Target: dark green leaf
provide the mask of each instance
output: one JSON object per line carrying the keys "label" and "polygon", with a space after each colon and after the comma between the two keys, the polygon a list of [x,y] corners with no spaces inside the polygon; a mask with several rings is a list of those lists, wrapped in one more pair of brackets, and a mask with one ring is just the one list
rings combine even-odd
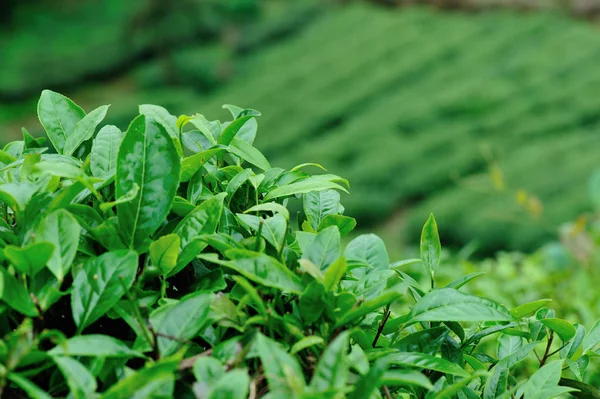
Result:
{"label": "dark green leaf", "polygon": [[346,385],[349,375],[348,351],[349,343],[349,331],[345,331],[341,333],[330,343],[322,354],[317,365],[310,384],[310,389],[314,391],[321,392],[331,389],[340,390]]}
{"label": "dark green leaf", "polygon": [[42,241],[37,241],[39,242],[29,244],[24,247],[18,247],[9,245],[4,248],[4,254],[8,260],[15,268],[18,272],[23,273],[31,277],[35,276],[40,270],[44,268],[50,259],[55,249],[53,243]]}
{"label": "dark green leaf", "polygon": [[255,347],[261,360],[264,369],[264,373],[271,391],[286,394],[288,398],[292,398],[304,388],[305,382],[302,370],[298,362],[277,343],[261,334],[258,334],[256,338]]}
{"label": "dark green leaf", "polygon": [[75,359],[65,356],[57,356],[59,355],[51,357],[62,373],[69,387],[71,392],[76,399],[86,399],[92,396],[97,388],[97,383],[95,378],[88,369]]}
{"label": "dark green leaf", "polygon": [[73,290],[71,298],[71,303],[74,321],[80,331],[94,322],[114,306],[132,285],[138,269],[138,256],[134,251],[122,251],[105,253],[96,258],[90,258],[77,274],[73,283]]}
{"label": "dark green leaf", "polygon": [[158,338],[158,342],[159,350],[162,356],[167,356],[175,352],[180,347],[181,342],[185,342],[195,337],[206,324],[211,302],[215,298],[213,294],[199,292],[189,295],[183,298],[177,303],[173,305],[166,305],[156,310],[150,317],[150,322],[155,331],[161,334]]}
{"label": "dark green leaf", "polygon": [[27,316],[34,317],[38,316],[39,314],[26,289],[21,282],[20,282],[5,269],[0,266],[0,288],[4,288],[0,292],[1,296],[0,297],[8,306]]}

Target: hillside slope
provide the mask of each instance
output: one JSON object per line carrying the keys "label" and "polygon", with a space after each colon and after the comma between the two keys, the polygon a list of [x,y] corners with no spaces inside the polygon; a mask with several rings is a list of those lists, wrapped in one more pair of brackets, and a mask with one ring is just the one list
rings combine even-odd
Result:
{"label": "hillside slope", "polygon": [[[310,159],[351,180],[353,196],[346,201],[349,211],[364,221],[383,223],[393,211],[402,210],[414,234],[428,213],[434,210],[447,241],[458,243],[476,237],[485,247],[529,248],[548,237],[555,226],[589,207],[586,184],[591,172],[599,163],[600,145],[600,34],[595,27],[557,15],[498,12],[478,14],[442,13],[416,8],[393,12],[365,6],[351,6],[329,14],[301,34],[248,59],[243,73],[200,105],[206,115],[219,115],[221,103],[233,103],[261,110],[264,116],[259,121],[263,134],[257,145],[283,167]],[[515,202],[515,191],[507,188],[524,190],[537,196],[544,207],[539,220],[530,220]],[[504,174],[505,191],[495,191],[490,179],[479,175],[487,172],[490,162]]]}

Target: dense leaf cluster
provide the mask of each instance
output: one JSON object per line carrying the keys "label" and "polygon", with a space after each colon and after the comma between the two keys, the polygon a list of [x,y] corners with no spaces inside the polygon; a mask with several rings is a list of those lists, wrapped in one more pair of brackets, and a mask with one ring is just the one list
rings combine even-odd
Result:
{"label": "dense leaf cluster", "polygon": [[[468,294],[460,289],[479,274],[466,275],[441,288],[435,285],[441,250],[436,221],[431,215],[421,234],[421,258],[391,263],[383,241],[373,234],[359,235],[343,243],[357,223],[343,212],[339,191],[347,192],[348,182],[336,175],[307,173],[320,165],[302,164],[290,170],[273,167],[254,145],[259,111],[226,105],[234,119],[229,122],[212,121],[199,114],[176,117],[157,105],[143,105],[125,132],[113,125],[99,127],[109,108],[105,105],[87,113],[63,95],[45,90],[38,103],[38,116],[56,153],[49,153],[45,142],[23,131],[23,140],[8,144],[1,152],[0,291],[0,390],[4,397],[130,398],[382,398],[551,398],[573,390],[596,396],[598,392],[584,383],[585,371],[600,342],[600,323],[589,330],[556,317],[543,298],[510,310],[491,300]],[[422,263],[431,283],[425,288],[402,270],[411,263]],[[518,363],[537,356],[539,368],[529,376],[514,370]],[[498,349],[486,352],[480,342],[493,335]],[[410,304],[407,311],[393,310],[398,301]],[[291,212],[293,202],[301,203],[301,211]]]}

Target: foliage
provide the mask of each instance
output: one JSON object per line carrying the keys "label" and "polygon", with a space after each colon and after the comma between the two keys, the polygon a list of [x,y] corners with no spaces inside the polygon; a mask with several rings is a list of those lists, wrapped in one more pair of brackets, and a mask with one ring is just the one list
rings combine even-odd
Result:
{"label": "foliage", "polygon": [[[283,15],[281,2],[269,2],[265,4],[257,0],[183,0],[175,2],[148,0],[133,3],[116,0],[75,2],[67,0],[50,3],[39,0],[13,3],[10,19],[0,29],[0,57],[3,61],[3,72],[0,76],[0,99],[21,99],[36,95],[43,87],[74,86],[82,82],[125,73],[135,67],[132,77],[143,86],[183,83],[202,88],[211,87],[227,78],[222,69],[238,52],[268,41],[285,30],[294,30],[317,8],[308,0],[288,9],[295,12],[295,18]],[[240,31],[233,42],[227,43],[220,37],[237,25]],[[92,54],[101,54],[101,60]]]}
{"label": "foliage", "polygon": [[598,57],[592,48],[598,37],[594,27],[559,15],[539,12],[526,15],[503,11],[483,13],[442,13],[416,7],[396,11],[354,4],[323,17],[293,38],[250,57],[246,73],[238,76],[216,94],[198,103],[198,107],[214,114],[223,102],[234,97],[240,104],[250,104],[270,114],[259,122],[268,133],[257,140],[269,158],[286,167],[305,161],[323,162],[332,172],[342,173],[353,182],[353,195],[344,200],[348,210],[360,217],[361,224],[391,224],[397,229],[408,224],[410,242],[417,243],[421,224],[434,209],[443,235],[461,246],[477,236],[482,249],[531,249],[553,237],[556,233],[517,203],[515,190],[498,191],[489,176],[501,169],[504,180],[516,190],[521,188],[541,199],[543,220],[554,226],[571,219],[591,206],[585,194],[588,172],[596,167],[599,128],[597,94],[600,87],[600,76],[592,61]]}
{"label": "foliage", "polygon": [[[38,115],[57,154],[48,153],[45,141],[23,132],[23,140],[8,144],[0,153],[2,162],[0,196],[2,202],[0,302],[0,386],[5,397],[134,398],[378,398],[382,397],[443,398],[551,397],[577,390],[583,395],[600,394],[585,382],[585,370],[597,355],[600,327],[576,325],[558,318],[542,299],[511,308],[461,289],[475,276],[465,276],[443,286],[438,283],[441,255],[439,235],[432,215],[421,235],[421,258],[391,263],[383,240],[372,234],[359,235],[346,245],[341,240],[356,226],[353,218],[345,216],[339,193],[348,190],[348,181],[330,173],[311,174],[306,171],[319,165],[301,164],[289,170],[273,167],[255,146],[257,111],[226,105],[234,119],[230,122],[211,121],[199,114],[176,117],[160,106],[142,105],[124,134],[117,126],[100,126],[107,106],[87,113],[63,95],[45,90],[39,100]],[[422,261],[430,284],[422,286],[402,269]],[[538,355],[538,366],[525,374],[517,365]],[[481,342],[493,336],[498,347],[486,352]],[[291,213],[292,203],[301,200],[302,212]],[[408,309],[391,310],[401,300]]]}

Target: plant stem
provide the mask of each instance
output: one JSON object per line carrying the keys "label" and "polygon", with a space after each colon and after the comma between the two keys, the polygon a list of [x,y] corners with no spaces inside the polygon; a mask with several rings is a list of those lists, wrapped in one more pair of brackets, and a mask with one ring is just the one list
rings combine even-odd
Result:
{"label": "plant stem", "polygon": [[376,335],[372,344],[372,346],[374,349],[380,336],[381,335],[386,323],[389,318],[391,314],[390,310],[389,310],[391,305],[389,304],[388,304],[385,309],[383,318],[379,325],[379,327]]}
{"label": "plant stem", "polygon": [[550,350],[553,340],[554,336],[554,332],[551,332],[547,344],[544,355],[540,361],[540,368],[545,365],[546,360],[550,357]]}

